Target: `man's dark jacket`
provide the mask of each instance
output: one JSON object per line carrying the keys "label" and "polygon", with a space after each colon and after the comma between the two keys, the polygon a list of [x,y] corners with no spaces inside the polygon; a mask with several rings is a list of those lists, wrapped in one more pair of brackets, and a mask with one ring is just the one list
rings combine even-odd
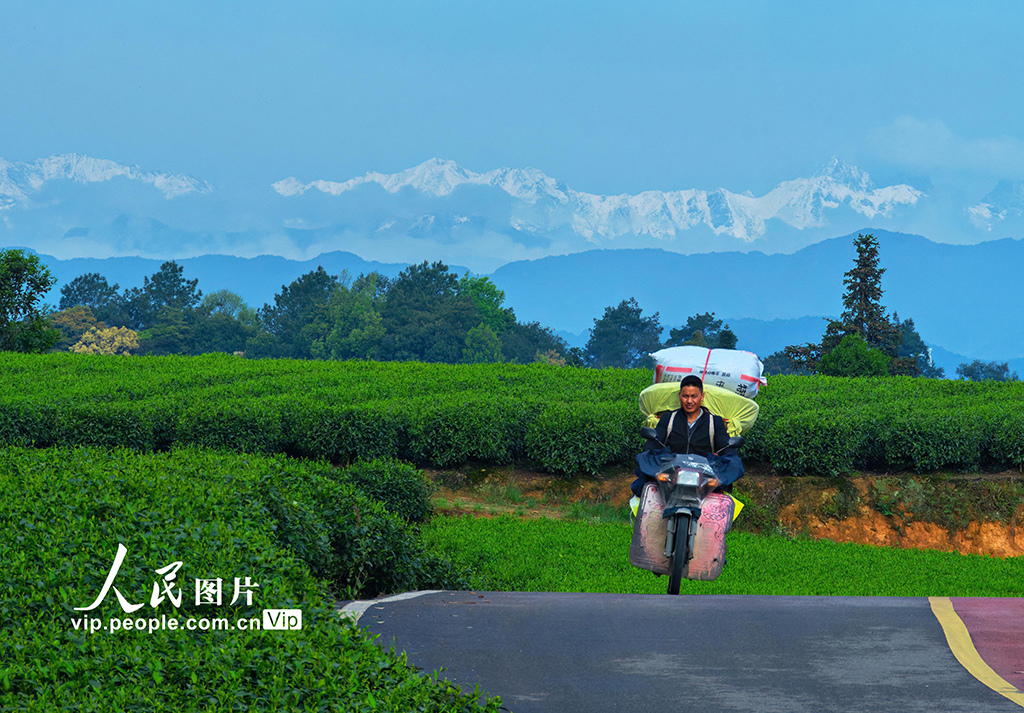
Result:
{"label": "man's dark jacket", "polygon": [[[707,409],[702,407],[700,415],[691,429],[688,423],[686,413],[681,409],[674,412],[668,412],[662,415],[655,430],[659,441],[664,444],[674,453],[695,454],[707,457],[714,452],[720,452],[726,449],[729,438],[726,425],[721,417],[710,413]],[[714,419],[715,433],[715,443],[713,448],[710,439],[709,417]],[[666,433],[672,413],[676,413],[671,434],[666,441]]]}
{"label": "man's dark jacket", "polygon": [[[638,497],[646,480],[655,474],[649,471],[657,460],[649,456],[664,452],[696,454],[707,457],[720,483],[719,489],[731,490],[731,484],[744,474],[741,460],[735,450],[727,447],[729,436],[723,419],[702,407],[700,415],[691,429],[683,409],[663,414],[655,430],[660,443],[667,444],[668,448],[659,448],[659,444],[648,442],[643,453],[637,456],[639,467],[633,472],[637,477],[630,488]],[[709,418],[714,418],[715,440],[713,449],[710,438]],[[666,434],[671,413],[676,413],[671,434]]]}

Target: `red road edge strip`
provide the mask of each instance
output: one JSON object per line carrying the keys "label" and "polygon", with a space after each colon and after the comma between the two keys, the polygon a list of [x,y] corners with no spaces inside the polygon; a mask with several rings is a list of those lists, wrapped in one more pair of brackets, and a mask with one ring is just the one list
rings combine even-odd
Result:
{"label": "red road edge strip", "polygon": [[[931,609],[942,627],[952,653],[970,674],[986,686],[1018,705],[1024,708],[1024,693],[1011,682],[1011,677],[1018,682],[1024,675],[1024,669],[1019,665],[1024,658],[1024,647],[1019,636],[1023,626],[1019,615],[1020,600],[995,598],[960,598],[952,599],[944,597],[928,597]],[[1006,627],[1010,621],[1014,626]],[[968,620],[973,627],[969,629]],[[961,618],[962,612],[967,618]]]}
{"label": "red road edge strip", "polygon": [[950,598],[953,607],[965,625],[980,656],[1002,679],[1024,692],[1024,598]]}

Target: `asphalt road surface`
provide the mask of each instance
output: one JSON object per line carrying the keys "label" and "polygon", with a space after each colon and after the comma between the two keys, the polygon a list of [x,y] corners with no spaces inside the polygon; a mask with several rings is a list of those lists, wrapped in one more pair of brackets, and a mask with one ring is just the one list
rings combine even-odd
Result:
{"label": "asphalt road surface", "polygon": [[[475,683],[517,713],[547,712],[666,711],[793,713],[914,713],[959,713],[1022,712],[1024,695],[1014,687],[1024,687],[1024,606],[1020,600],[942,599],[945,615],[927,598],[636,595],[491,592],[430,592],[349,604],[345,608],[360,617],[358,625],[379,636],[378,645],[405,650],[411,663],[428,673],[443,668],[443,676],[471,691]],[[962,630],[959,640],[941,617],[954,620]]]}

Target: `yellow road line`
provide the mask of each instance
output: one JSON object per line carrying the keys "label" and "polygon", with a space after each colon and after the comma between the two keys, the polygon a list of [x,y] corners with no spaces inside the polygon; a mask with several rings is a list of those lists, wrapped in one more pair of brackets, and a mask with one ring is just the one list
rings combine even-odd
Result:
{"label": "yellow road line", "polygon": [[950,648],[953,654],[969,673],[991,689],[1024,708],[1024,693],[1006,681],[987,665],[978,653],[966,627],[955,611],[949,597],[929,597],[931,608],[943,629]]}

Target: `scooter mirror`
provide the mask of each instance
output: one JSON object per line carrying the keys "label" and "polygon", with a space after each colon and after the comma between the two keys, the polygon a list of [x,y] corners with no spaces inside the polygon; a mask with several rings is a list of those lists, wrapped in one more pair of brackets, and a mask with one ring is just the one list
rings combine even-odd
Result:
{"label": "scooter mirror", "polygon": [[745,442],[744,437],[740,436],[729,437],[727,447],[734,448],[738,448],[742,446]]}
{"label": "scooter mirror", "polygon": [[645,438],[649,440],[657,440],[657,435],[655,429],[650,427],[644,427],[640,429],[640,435]]}

